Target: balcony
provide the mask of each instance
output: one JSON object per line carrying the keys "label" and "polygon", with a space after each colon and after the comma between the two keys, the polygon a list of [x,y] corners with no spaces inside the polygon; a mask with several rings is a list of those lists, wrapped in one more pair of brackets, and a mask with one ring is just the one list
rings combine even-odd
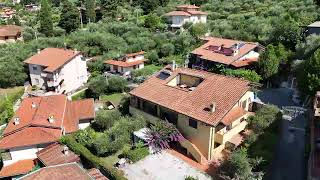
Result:
{"label": "balcony", "polygon": [[239,133],[244,130],[246,126],[248,123],[246,121],[242,121],[241,123],[237,125],[233,128],[230,130],[225,132],[224,128],[219,131],[215,133],[215,142],[222,144],[223,144],[229,140],[235,135]]}
{"label": "balcony", "polygon": [[58,79],[54,81],[55,80],[51,80],[47,81],[48,88],[49,87],[56,87],[60,85],[61,85],[64,80],[65,79],[59,78]]}

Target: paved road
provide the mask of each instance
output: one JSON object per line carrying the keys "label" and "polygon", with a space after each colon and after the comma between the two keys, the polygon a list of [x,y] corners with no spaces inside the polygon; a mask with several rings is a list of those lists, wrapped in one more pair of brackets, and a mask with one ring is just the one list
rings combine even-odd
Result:
{"label": "paved road", "polygon": [[[271,166],[267,174],[266,179],[269,180],[301,180],[305,179],[305,173],[304,169],[305,163],[304,154],[305,134],[304,130],[305,124],[305,117],[302,115],[297,116],[299,117],[294,118],[291,122],[287,120],[282,120],[281,126],[280,139],[275,149],[274,159],[271,163]],[[290,89],[280,88],[278,89],[268,89],[263,91],[258,94],[258,96],[263,102],[277,105],[280,109],[283,106],[290,106],[294,104],[290,99],[290,95],[292,92]],[[294,127],[297,129],[292,132],[288,131],[290,127]]]}

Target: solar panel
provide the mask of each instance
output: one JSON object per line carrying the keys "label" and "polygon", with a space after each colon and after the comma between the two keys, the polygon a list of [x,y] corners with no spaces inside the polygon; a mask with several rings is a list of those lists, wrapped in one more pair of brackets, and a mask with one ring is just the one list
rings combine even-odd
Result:
{"label": "solar panel", "polygon": [[156,77],[163,80],[167,79],[170,75],[170,73],[163,71],[161,71]]}

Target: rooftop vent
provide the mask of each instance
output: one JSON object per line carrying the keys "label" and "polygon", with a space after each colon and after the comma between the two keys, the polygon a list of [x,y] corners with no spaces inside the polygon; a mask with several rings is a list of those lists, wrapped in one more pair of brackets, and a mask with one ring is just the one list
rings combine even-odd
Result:
{"label": "rooftop vent", "polygon": [[214,102],[213,101],[210,105],[210,112],[212,112],[212,113],[216,111],[216,103]]}
{"label": "rooftop vent", "polygon": [[51,116],[50,115],[48,119],[49,123],[54,123],[54,116],[52,115]]}
{"label": "rooftop vent", "polygon": [[36,103],[32,102],[32,103],[31,107],[34,108],[38,107],[37,106]]}
{"label": "rooftop vent", "polygon": [[68,155],[69,151],[69,148],[67,146],[63,146],[63,153],[66,155]]}
{"label": "rooftop vent", "polygon": [[15,117],[14,120],[14,125],[18,125],[20,122],[20,118],[19,117]]}

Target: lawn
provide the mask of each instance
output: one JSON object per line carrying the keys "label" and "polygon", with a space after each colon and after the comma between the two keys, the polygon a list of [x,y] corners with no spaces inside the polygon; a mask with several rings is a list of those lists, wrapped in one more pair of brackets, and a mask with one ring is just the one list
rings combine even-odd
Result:
{"label": "lawn", "polygon": [[115,94],[106,95],[102,95],[100,96],[100,100],[108,101],[112,102],[115,106],[118,106],[122,98],[123,98],[127,95],[123,93],[113,93]]}
{"label": "lawn", "polygon": [[[0,125],[4,124],[7,120],[11,118],[11,117],[6,116],[7,112],[9,112],[8,109],[8,105],[11,106],[13,106],[16,101],[22,96],[24,92],[24,88],[23,86],[19,86],[19,87],[10,88],[6,89],[0,89]],[[14,110],[9,110],[12,111]],[[6,117],[5,119],[3,118]]]}

